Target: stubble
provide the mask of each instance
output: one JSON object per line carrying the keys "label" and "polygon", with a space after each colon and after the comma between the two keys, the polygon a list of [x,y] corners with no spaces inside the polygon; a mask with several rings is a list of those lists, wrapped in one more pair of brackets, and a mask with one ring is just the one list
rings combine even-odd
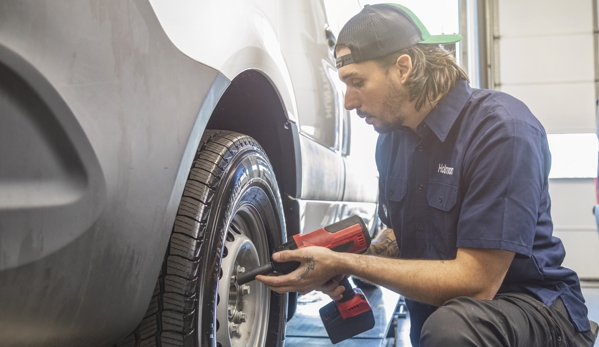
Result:
{"label": "stubble", "polygon": [[378,117],[379,124],[373,124],[374,130],[381,134],[388,133],[398,129],[405,123],[406,117],[406,113],[405,108],[409,100],[409,97],[390,82],[389,81],[387,92],[383,99],[383,115]]}

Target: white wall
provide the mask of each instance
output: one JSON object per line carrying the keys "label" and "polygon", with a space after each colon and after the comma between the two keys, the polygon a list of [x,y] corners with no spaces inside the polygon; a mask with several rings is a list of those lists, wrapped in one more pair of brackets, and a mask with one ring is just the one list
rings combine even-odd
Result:
{"label": "white wall", "polygon": [[[595,90],[592,0],[496,0],[498,5],[499,57],[498,88],[524,101],[543,124],[548,133],[595,133]],[[554,179],[550,184],[555,233],[564,243],[567,253],[564,265],[576,270],[581,278],[599,278],[599,235],[591,209],[595,202],[594,184],[592,179]]]}
{"label": "white wall", "polygon": [[550,181],[550,193],[552,200],[552,213],[554,224],[554,234],[562,240],[566,249],[566,257],[563,265],[576,271],[581,279],[599,279],[599,233],[596,226],[595,219],[591,212],[595,202],[594,183],[593,179],[574,179],[568,180],[560,179]]}

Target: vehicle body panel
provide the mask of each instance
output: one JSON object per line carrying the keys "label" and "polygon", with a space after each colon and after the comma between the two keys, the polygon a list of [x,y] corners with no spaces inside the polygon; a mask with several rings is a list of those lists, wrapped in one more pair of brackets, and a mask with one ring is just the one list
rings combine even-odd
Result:
{"label": "vehicle body panel", "polygon": [[[215,2],[208,6],[200,2],[189,0],[178,2],[176,7],[169,0],[153,0],[151,3],[167,35],[180,50],[192,58],[215,68],[231,79],[247,69],[258,69],[270,78],[277,87],[286,108],[286,114],[289,120],[297,123],[302,135],[302,147],[311,145],[304,145],[306,137],[333,151],[334,155],[318,156],[306,160],[324,163],[332,161],[336,164],[324,164],[343,170],[338,133],[340,118],[344,111],[333,83],[337,78],[331,49],[326,40],[325,29],[326,17],[322,3],[318,1],[255,1],[233,0]],[[319,187],[317,191],[302,191],[302,195],[294,198],[342,199],[343,173],[336,170],[328,175],[327,181],[341,179]],[[314,185],[314,175],[302,175],[302,187]],[[301,152],[303,156],[311,156],[314,152]],[[204,35],[207,31],[216,35]],[[315,177],[324,177],[321,172]]]}
{"label": "vehicle body panel", "polygon": [[[19,295],[0,295],[0,339],[10,345],[13,340],[16,344],[25,336],[31,336],[30,346],[44,343],[89,345],[103,341],[109,342],[133,329],[144,313],[158,275],[185,180],[202,132],[215,104],[229,82],[218,72],[188,58],[173,46],[161,29],[149,4],[143,1],[106,3],[100,2],[54,2],[50,5],[35,1],[6,2],[0,3],[0,43],[37,69],[77,119],[69,119],[82,129],[80,143],[72,144],[79,149],[87,140],[93,149],[80,156],[94,156],[102,170],[87,172],[90,182],[100,181],[100,194],[95,194],[94,212],[82,216],[84,224],[69,225],[61,230],[62,236],[50,231],[48,222],[22,214],[2,225],[0,232],[0,291],[19,289]],[[3,208],[3,217],[25,211]],[[29,234],[14,232],[15,227],[28,228]],[[42,207],[50,213],[61,204]],[[25,253],[24,249],[31,240],[36,246]],[[93,318],[99,311],[109,314],[100,319]],[[38,221],[41,225],[27,226],[29,221]],[[85,200],[76,200],[73,205],[86,204]],[[9,200],[4,189],[1,196]]]}
{"label": "vehicle body panel", "polygon": [[164,30],[175,46],[191,58],[214,68],[231,80],[245,69],[259,69],[269,76],[277,86],[286,107],[286,113],[291,121],[296,121],[297,112],[289,72],[281,53],[279,38],[278,6],[279,0],[254,1],[232,0],[206,2],[189,0],[178,1],[175,7],[169,0],[150,0],[151,4]]}

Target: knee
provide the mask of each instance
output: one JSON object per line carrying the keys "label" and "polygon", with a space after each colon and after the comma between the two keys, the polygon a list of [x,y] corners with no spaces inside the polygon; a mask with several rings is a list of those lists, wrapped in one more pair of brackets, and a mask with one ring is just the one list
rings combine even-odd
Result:
{"label": "knee", "polygon": [[472,346],[468,332],[473,329],[473,325],[467,314],[473,308],[470,304],[471,298],[463,297],[450,300],[440,307],[427,319],[422,328],[420,339],[420,347],[443,346]]}

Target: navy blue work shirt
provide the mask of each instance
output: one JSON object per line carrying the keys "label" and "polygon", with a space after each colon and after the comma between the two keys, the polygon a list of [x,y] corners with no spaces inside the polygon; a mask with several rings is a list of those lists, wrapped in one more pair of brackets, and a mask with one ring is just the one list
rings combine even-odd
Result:
{"label": "navy blue work shirt", "polygon": [[[406,127],[379,136],[376,152],[376,160],[379,173],[380,203],[379,214],[382,221],[394,230],[402,259],[419,259],[446,260],[455,259],[458,248],[498,249],[517,253],[498,292],[514,292],[531,294],[549,307],[560,296],[577,331],[588,331],[590,327],[578,277],[574,271],[561,266],[566,252],[560,240],[552,235],[548,181],[551,159],[545,130],[524,103],[504,93],[490,90],[472,89],[465,80],[460,80],[427,116],[414,132]],[[424,322],[432,310],[423,308],[422,312],[427,317],[411,317]]]}

